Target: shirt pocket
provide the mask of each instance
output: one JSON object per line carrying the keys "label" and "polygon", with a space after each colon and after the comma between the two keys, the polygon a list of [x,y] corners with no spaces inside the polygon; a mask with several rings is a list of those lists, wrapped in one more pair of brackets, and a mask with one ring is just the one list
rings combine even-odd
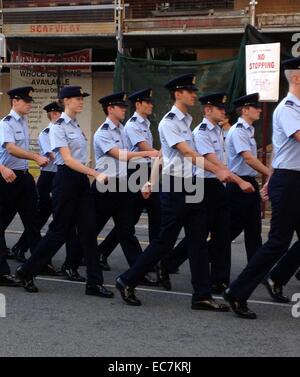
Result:
{"label": "shirt pocket", "polygon": [[16,141],[20,141],[25,139],[25,135],[23,131],[19,131],[15,132],[14,136]]}
{"label": "shirt pocket", "polygon": [[211,140],[214,150],[216,151],[220,151],[222,149],[221,146],[220,141],[217,139],[213,139]]}

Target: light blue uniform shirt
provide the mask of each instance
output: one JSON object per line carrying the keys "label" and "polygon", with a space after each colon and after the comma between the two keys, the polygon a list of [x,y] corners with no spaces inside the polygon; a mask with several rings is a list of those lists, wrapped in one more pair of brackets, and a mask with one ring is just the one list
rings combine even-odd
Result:
{"label": "light blue uniform shirt", "polygon": [[[224,151],[222,130],[221,130],[220,126],[214,126],[208,119],[204,118],[200,124],[193,131],[196,148],[197,152],[204,156],[210,153],[215,153],[218,159],[224,164]],[[204,178],[216,178],[216,175],[208,171],[204,171]]]}
{"label": "light blue uniform shirt", "polygon": [[255,177],[258,173],[246,163],[244,159],[241,155],[241,152],[250,151],[254,157],[257,157],[257,145],[254,136],[255,131],[253,126],[248,124],[241,116],[236,123],[232,126],[228,132],[225,143],[226,143],[226,147],[227,161],[228,169],[237,175],[242,176],[250,176]]}
{"label": "light blue uniform shirt", "polygon": [[51,127],[49,132],[51,149],[56,154],[54,162],[57,165],[64,165],[64,161],[59,151],[59,148],[64,147],[68,147],[70,151],[73,158],[79,161],[83,164],[87,164],[88,159],[87,154],[87,140],[84,134],[76,120],[71,119],[67,114],[63,112],[60,117]]}
{"label": "light blue uniform shirt", "polygon": [[300,99],[289,93],[280,103],[275,110],[273,116],[273,135],[272,139],[273,145],[273,156],[272,167],[278,169],[287,169],[300,171],[300,143],[291,135],[300,130]]}
{"label": "light blue uniform shirt", "polygon": [[[153,147],[153,139],[152,134],[150,128],[150,123],[149,119],[141,117],[136,111],[133,116],[129,119],[125,125],[124,130],[126,137],[128,149],[133,152],[141,151],[137,145],[139,143],[145,141],[149,144],[152,149]],[[152,159],[148,158],[140,158],[135,162],[142,163],[150,163]]]}
{"label": "light blue uniform shirt", "polygon": [[13,110],[11,110],[8,116],[7,116],[0,121],[0,164],[4,165],[8,168],[18,170],[24,170],[28,169],[28,161],[24,159],[17,158],[8,153],[7,149],[5,147],[6,143],[13,143],[17,146],[25,150],[29,151],[29,132],[28,125],[26,117],[21,116]]}
{"label": "light blue uniform shirt", "polygon": [[[54,124],[50,122],[48,126],[39,134],[38,141],[41,153],[43,156],[48,157],[49,153],[52,153],[50,142],[49,131],[50,133],[50,127]],[[54,161],[50,161],[48,165],[44,167],[40,167],[42,171],[53,172],[55,173],[57,171],[57,167],[54,163]]]}
{"label": "light blue uniform shirt", "polygon": [[121,161],[110,156],[108,153],[111,149],[116,148],[126,150],[127,148],[127,143],[123,125],[120,122],[119,126],[115,125],[108,116],[104,122],[97,130],[94,135],[94,146],[96,165],[96,170],[100,172],[105,172],[106,175],[110,177],[122,177],[127,175],[127,161]]}
{"label": "light blue uniform shirt", "polygon": [[192,121],[192,117],[188,114],[182,112],[174,105],[169,113],[166,114],[160,122],[158,127],[162,149],[163,159],[163,174],[181,177],[188,178],[195,174],[195,168],[190,160],[184,158],[182,154],[176,149],[175,145],[181,142],[186,142],[192,149],[196,150],[193,134],[190,128]]}

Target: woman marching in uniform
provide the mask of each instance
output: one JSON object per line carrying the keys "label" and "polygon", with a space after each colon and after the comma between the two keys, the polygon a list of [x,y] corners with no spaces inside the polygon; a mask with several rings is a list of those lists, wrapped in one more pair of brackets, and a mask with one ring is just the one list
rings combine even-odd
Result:
{"label": "woman marching in uniform", "polygon": [[106,178],[106,176],[86,166],[87,160],[87,140],[75,118],[83,109],[83,98],[90,95],[83,92],[80,86],[69,86],[61,89],[59,99],[63,101],[65,110],[59,119],[50,129],[51,150],[56,153],[55,162],[58,168],[53,183],[52,196],[53,204],[53,219],[45,236],[39,243],[30,258],[22,265],[17,268],[16,275],[21,281],[25,289],[30,292],[37,292],[38,290],[34,283],[33,279],[69,238],[72,230],[76,227],[78,238],[84,250],[87,268],[87,277],[86,294],[109,298],[113,297],[113,293],[103,286],[103,277],[97,254],[97,245],[95,223],[95,214],[88,176],[101,180]]}

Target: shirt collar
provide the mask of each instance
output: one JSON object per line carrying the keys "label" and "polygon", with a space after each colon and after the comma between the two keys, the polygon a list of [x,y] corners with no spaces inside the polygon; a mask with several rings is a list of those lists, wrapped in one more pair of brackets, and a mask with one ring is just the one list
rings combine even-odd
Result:
{"label": "shirt collar", "polygon": [[298,98],[290,92],[288,92],[286,99],[289,99],[296,103],[297,106],[300,106],[300,99]]}
{"label": "shirt collar", "polygon": [[192,122],[192,118],[190,114],[186,113],[184,113],[180,110],[174,104],[171,110],[172,113],[176,113],[175,114],[179,120],[184,120],[185,118],[188,127],[190,127],[190,126]]}
{"label": "shirt collar", "polygon": [[253,126],[248,124],[242,117],[239,117],[238,120],[237,124],[238,123],[242,123],[244,127],[244,128],[248,129],[249,127],[250,129],[254,128]]}
{"label": "shirt collar", "polygon": [[138,122],[142,124],[146,124],[149,128],[150,125],[150,123],[149,119],[145,118],[143,118],[140,114],[139,115],[136,111],[133,116],[134,117],[136,117]]}
{"label": "shirt collar", "polygon": [[10,115],[17,121],[18,121],[22,118],[17,112],[12,109],[11,110],[9,114]]}
{"label": "shirt collar", "polygon": [[78,125],[77,121],[71,118],[64,112],[62,113],[60,118],[63,118],[66,124],[70,123],[74,126],[78,127]]}
{"label": "shirt collar", "polygon": [[211,123],[208,119],[204,117],[201,123],[205,123],[210,131],[213,130],[218,130],[218,125],[216,125],[216,126]]}
{"label": "shirt collar", "polygon": [[107,116],[105,123],[107,123],[112,130],[117,128],[122,129],[123,127],[124,126],[120,123],[119,122],[119,127],[108,117]]}

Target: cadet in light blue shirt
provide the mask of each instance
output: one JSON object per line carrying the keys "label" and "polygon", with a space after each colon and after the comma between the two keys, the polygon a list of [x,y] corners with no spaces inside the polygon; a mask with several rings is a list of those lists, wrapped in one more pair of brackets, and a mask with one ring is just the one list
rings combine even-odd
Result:
{"label": "cadet in light blue shirt", "polygon": [[45,165],[49,162],[48,158],[39,155],[28,150],[29,148],[29,134],[27,121],[27,117],[32,107],[33,96],[32,98],[33,88],[31,87],[13,88],[7,92],[10,98],[12,107],[10,112],[0,123],[0,164],[5,166],[13,171],[16,178],[13,184],[2,176],[0,177],[1,193],[0,203],[1,209],[0,234],[0,250],[3,250],[5,246],[5,240],[4,235],[7,227],[17,213],[19,213],[27,236],[27,241],[32,253],[41,236],[40,235],[37,220],[38,216],[37,205],[37,199],[34,179],[28,171],[28,164],[27,160],[34,160],[41,166]]}
{"label": "cadet in light blue shirt", "polygon": [[84,100],[89,94],[84,92],[80,86],[66,86],[60,90],[59,99],[63,101],[65,110],[56,123],[50,127],[50,136],[51,148],[56,154],[57,172],[54,177],[52,190],[53,206],[53,219],[44,238],[40,241],[31,257],[21,266],[17,269],[16,274],[22,282],[25,289],[31,292],[37,292],[38,290],[34,283],[33,279],[71,236],[72,232],[76,227],[76,238],[74,242],[79,240],[85,254],[85,259],[87,267],[86,294],[101,297],[112,298],[114,294],[103,286],[103,276],[97,253],[97,244],[95,224],[95,212],[94,203],[90,188],[89,176],[99,179],[106,179],[107,177],[86,166],[87,160],[87,141],[75,117],[83,110]]}
{"label": "cadet in light blue shirt", "polygon": [[[150,128],[150,122],[148,118],[152,113],[153,107],[152,88],[137,91],[129,95],[128,99],[131,101],[136,110],[132,117],[127,122],[124,128],[128,148],[130,152],[155,151],[153,147],[153,140]],[[151,172],[151,158],[136,158],[130,160],[128,166],[128,178],[138,173],[143,170],[138,181],[139,190],[136,192],[132,192],[132,197],[134,204],[132,209],[134,225],[138,222],[143,210],[146,209],[148,214],[148,229],[150,241],[158,236],[160,228],[160,203],[159,192],[154,192],[146,201],[142,196],[140,190],[149,179]],[[106,237],[104,241],[99,245],[98,249],[104,269],[108,270],[110,268],[106,260],[119,243],[119,235],[115,226]],[[154,286],[149,278],[145,276],[143,284]],[[111,121],[109,117],[104,121],[111,126]],[[99,148],[96,142],[95,149]],[[106,158],[113,158],[109,156]]]}
{"label": "cadet in light blue shirt", "polygon": [[272,139],[273,145],[273,157],[272,166],[276,169],[287,169],[300,171],[300,143],[291,135],[300,130],[300,99],[293,94],[289,92],[287,96],[280,102],[273,114],[273,135]]}
{"label": "cadet in light blue shirt", "polygon": [[243,96],[235,100],[234,102],[239,118],[236,124],[232,126],[228,133],[226,140],[227,166],[234,173],[252,184],[256,192],[244,194],[235,183],[228,183],[226,186],[231,208],[231,239],[235,239],[244,230],[245,242],[245,246],[247,254],[247,259],[250,260],[261,245],[262,241],[261,236],[261,209],[260,205],[261,201],[258,184],[255,178],[258,172],[266,176],[269,176],[269,169],[258,160],[257,155],[257,147],[254,135],[254,128],[253,123],[259,119],[262,111],[258,93]]}

